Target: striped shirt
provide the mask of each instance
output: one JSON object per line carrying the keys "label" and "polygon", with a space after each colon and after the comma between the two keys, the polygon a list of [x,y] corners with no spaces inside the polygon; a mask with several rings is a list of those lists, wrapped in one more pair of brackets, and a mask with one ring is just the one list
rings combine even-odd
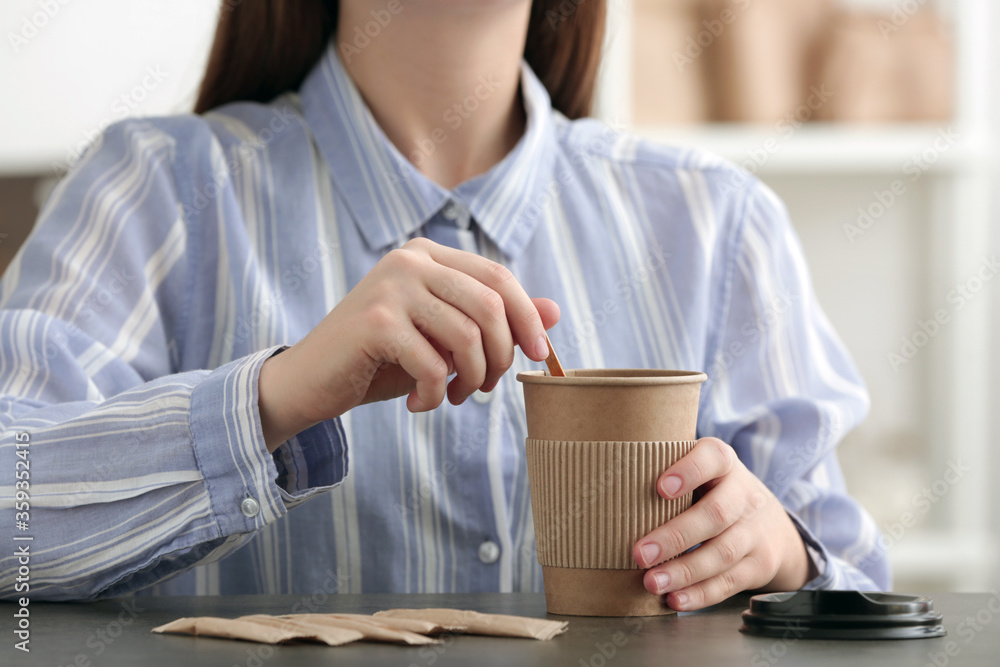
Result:
{"label": "striped shirt", "polygon": [[[550,335],[566,366],[705,369],[698,435],[721,437],[781,500],[804,538],[820,574],[810,588],[887,589],[888,562],[874,521],[846,492],[834,447],[868,410],[867,393],[851,360],[816,302],[800,246],[778,198],[751,176],[708,154],[646,143],[591,120],[570,121],[552,109],[548,94],[526,64],[520,78],[528,126],[513,151],[489,171],[448,191],[423,176],[388,142],[331,47],[297,90],[267,104],[232,103],[207,114],[126,120],[111,127],[52,192],[33,231],[0,284],[0,524],[14,532],[15,463],[20,450],[30,454],[30,521],[23,532],[31,548],[31,599],[89,599],[138,591],[163,594],[526,591],[541,589],[524,459],[525,415],[515,372],[539,366],[520,355],[494,392],[412,415],[402,399],[366,405],[298,434],[268,455],[256,406],[258,370],[267,357],[303,338],[386,253],[418,235],[508,265],[530,295],[555,299],[563,316]],[[0,595],[14,598],[18,563],[8,547],[0,558]],[[444,107],[440,138],[453,127]]]}

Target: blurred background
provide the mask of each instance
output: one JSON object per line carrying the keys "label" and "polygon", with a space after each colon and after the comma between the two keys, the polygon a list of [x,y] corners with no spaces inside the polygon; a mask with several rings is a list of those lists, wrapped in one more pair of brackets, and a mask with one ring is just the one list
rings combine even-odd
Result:
{"label": "blurred background", "polygon": [[[998,486],[1000,456],[995,456],[1000,360],[993,352],[1000,302],[998,226],[1000,222],[1000,52],[1000,6],[985,0],[609,0],[609,27],[597,111],[608,123],[654,140],[702,147],[730,159],[774,188],[787,204],[809,260],[819,297],[870,386],[873,407],[868,421],[845,439],[840,455],[849,488],[877,518],[896,570],[897,591],[987,590],[1000,584]],[[185,112],[192,107],[219,8],[203,0],[89,0],[5,0],[0,16],[0,215],[0,272],[29,232],[46,194],[87,145],[111,123],[127,116]]]}

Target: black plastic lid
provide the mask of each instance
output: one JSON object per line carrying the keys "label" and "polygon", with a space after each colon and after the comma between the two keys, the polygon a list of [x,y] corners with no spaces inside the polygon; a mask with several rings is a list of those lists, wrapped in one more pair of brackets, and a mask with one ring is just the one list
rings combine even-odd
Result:
{"label": "black plastic lid", "polygon": [[940,613],[933,610],[933,602],[930,597],[871,592],[845,591],[800,591],[752,596],[750,607],[742,613],[743,624],[739,631],[753,635],[771,637],[805,639],[911,639],[938,637],[946,634]]}

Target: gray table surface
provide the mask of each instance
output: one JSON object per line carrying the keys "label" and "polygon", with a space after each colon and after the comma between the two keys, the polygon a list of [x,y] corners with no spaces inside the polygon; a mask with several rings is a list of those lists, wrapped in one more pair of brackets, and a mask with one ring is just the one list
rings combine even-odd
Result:
{"label": "gray table surface", "polygon": [[743,595],[703,612],[645,619],[554,617],[570,621],[568,632],[550,641],[448,635],[441,646],[411,647],[362,642],[340,647],[300,644],[273,647],[231,640],[150,634],[151,628],[182,616],[236,616],[252,613],[280,614],[303,610],[304,603],[313,606],[315,611],[369,613],[393,607],[449,607],[499,613],[546,617],[544,600],[541,594],[489,594],[441,595],[330,595],[326,600],[297,596],[263,596],[128,598],[90,603],[31,603],[31,654],[14,650],[12,615],[15,605],[0,602],[1,628],[0,665],[90,666],[123,665],[134,667],[182,666],[271,667],[290,665],[396,665],[421,667],[457,665],[483,667],[491,665],[592,667],[659,665],[748,665],[752,667],[780,665],[904,665],[908,667],[1000,664],[1000,598],[1000,594],[934,594],[935,607],[944,614],[948,636],[934,639],[894,641],[844,641],[755,638],[738,633],[741,613],[750,597]]}

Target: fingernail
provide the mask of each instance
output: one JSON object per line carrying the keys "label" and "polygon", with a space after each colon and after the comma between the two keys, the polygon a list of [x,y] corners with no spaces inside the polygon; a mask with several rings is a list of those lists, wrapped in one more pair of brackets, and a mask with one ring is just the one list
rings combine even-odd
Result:
{"label": "fingernail", "polygon": [[541,335],[536,343],[536,348],[535,353],[538,358],[545,360],[549,355],[549,351],[548,344],[544,335]]}
{"label": "fingernail", "polygon": [[653,577],[655,584],[657,594],[662,594],[666,590],[669,585],[670,580],[669,576],[665,573],[655,573]]}
{"label": "fingernail", "polygon": [[682,479],[676,476],[672,475],[667,477],[661,485],[664,495],[671,496],[675,495],[678,492],[682,485]]}
{"label": "fingernail", "polygon": [[681,607],[686,605],[689,599],[687,593],[676,593],[675,598],[676,604]]}
{"label": "fingernail", "polygon": [[653,543],[648,543],[640,547],[640,553],[644,562],[647,567],[657,562],[661,552],[660,547]]}

